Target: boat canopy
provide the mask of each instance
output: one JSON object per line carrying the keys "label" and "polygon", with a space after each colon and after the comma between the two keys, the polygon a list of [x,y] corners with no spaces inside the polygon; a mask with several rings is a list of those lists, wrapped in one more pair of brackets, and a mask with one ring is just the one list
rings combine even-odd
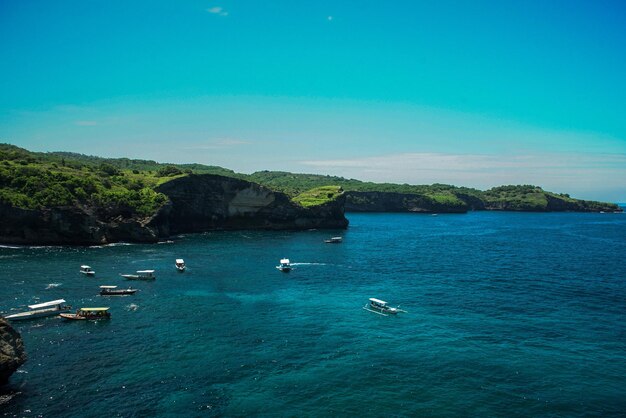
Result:
{"label": "boat canopy", "polygon": [[290,264],[290,260],[285,258],[286,259],[281,259],[280,262],[282,264]]}
{"label": "boat canopy", "polygon": [[80,308],[81,311],[97,312],[106,311],[107,311],[111,308],[107,307],[97,307],[93,308]]}
{"label": "boat canopy", "polygon": [[152,274],[156,271],[154,270],[141,270],[137,271],[137,274]]}
{"label": "boat canopy", "polygon": [[385,305],[387,304],[387,302],[374,298],[369,298],[370,301],[378,304]]}
{"label": "boat canopy", "polygon": [[176,264],[184,264],[184,260],[182,259],[176,259]]}
{"label": "boat canopy", "polygon": [[88,270],[92,268],[91,267],[87,265],[81,265],[81,267],[80,268],[84,270]]}
{"label": "boat canopy", "polygon": [[104,285],[99,287],[102,289],[114,289],[118,287],[119,286]]}
{"label": "boat canopy", "polygon": [[62,299],[58,299],[60,300],[56,300],[39,304],[29,305],[27,306],[31,309],[35,309],[59,305],[65,303],[66,301]]}

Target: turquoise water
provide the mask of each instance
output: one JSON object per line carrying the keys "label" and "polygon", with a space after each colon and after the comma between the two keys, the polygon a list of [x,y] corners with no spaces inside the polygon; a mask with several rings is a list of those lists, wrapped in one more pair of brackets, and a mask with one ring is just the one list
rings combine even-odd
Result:
{"label": "turquoise water", "polygon": [[[0,248],[0,308],[4,313],[28,303],[64,298],[74,306],[111,306],[112,320],[105,322],[66,322],[53,317],[16,325],[24,337],[29,359],[4,391],[20,392],[1,410],[5,416],[260,416],[382,416],[618,416],[626,412],[626,214],[553,214],[476,212],[463,215],[351,214],[348,231],[264,232],[220,232],[183,236],[158,245],[120,245],[95,248]],[[370,296],[401,305],[409,313],[396,317],[383,317],[361,309]],[[141,290],[135,296],[112,298],[96,297],[99,284],[126,285],[130,283]],[[156,282],[126,282],[117,275],[147,268],[157,269]],[[290,274],[274,269],[281,257],[289,257],[297,266]],[[77,269],[86,262],[98,272],[95,278],[83,277]],[[322,240],[338,233],[344,236],[344,244],[328,246]],[[173,259],[183,257],[189,269],[183,274],[176,272]]]}

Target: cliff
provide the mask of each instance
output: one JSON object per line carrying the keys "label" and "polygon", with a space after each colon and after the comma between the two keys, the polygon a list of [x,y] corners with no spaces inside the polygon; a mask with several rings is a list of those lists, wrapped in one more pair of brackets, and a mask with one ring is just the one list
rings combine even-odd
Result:
{"label": "cliff", "polygon": [[293,202],[284,194],[247,181],[218,175],[203,174],[178,177],[157,187],[156,192],[162,193],[165,202],[150,215],[143,215],[124,204],[77,204],[73,206],[56,206],[30,209],[18,207],[6,202],[0,202],[0,242],[15,244],[58,245],[100,245],[119,241],[152,243],[176,233],[206,231],[220,229],[286,229],[345,228],[349,224],[344,215],[345,196],[341,195],[323,204],[306,208]]}
{"label": "cliff", "polygon": [[512,211],[557,212],[569,211],[572,212],[621,212],[622,210],[618,205],[610,203],[575,199],[566,194],[558,194],[546,191],[537,186],[527,185],[520,185],[516,186],[501,186],[490,189],[482,193],[481,199],[485,210]]}
{"label": "cliff", "polygon": [[428,213],[464,213],[468,211],[468,206],[465,202],[452,198],[440,201],[425,195],[404,193],[388,192],[370,192],[350,191],[346,193],[346,211],[357,212],[405,212]]}
{"label": "cliff", "polygon": [[345,196],[341,195],[336,199],[321,205],[306,208],[291,201],[287,195],[247,181],[216,175],[203,174],[205,175],[191,175],[172,180],[157,187],[156,191],[165,194],[173,204],[168,219],[170,233],[195,232],[222,229],[300,229],[323,228],[347,228],[348,222],[344,215]]}
{"label": "cliff", "polygon": [[16,370],[26,361],[26,357],[22,340],[20,334],[12,328],[4,318],[0,317],[0,384],[5,384],[13,373]]}
{"label": "cliff", "polygon": [[329,185],[340,185],[346,192],[346,211],[363,212],[418,212],[460,213],[470,210],[535,211],[549,212],[554,211],[604,212],[623,211],[616,204],[575,199],[566,194],[553,193],[532,185],[512,185],[496,187],[484,191],[472,188],[443,184],[421,185],[364,182],[359,180],[333,176],[270,171],[260,171],[248,176],[254,181],[276,190],[280,190],[292,196],[315,187],[323,187]]}
{"label": "cliff", "polygon": [[0,202],[0,242],[15,244],[57,245],[73,244],[82,245],[97,245],[120,241],[141,242],[156,242],[162,236],[167,236],[168,232],[167,223],[163,221],[169,209],[169,205],[165,205],[153,215],[145,217],[134,214],[122,213],[110,208],[99,208],[82,205],[44,208],[38,209],[24,209]]}

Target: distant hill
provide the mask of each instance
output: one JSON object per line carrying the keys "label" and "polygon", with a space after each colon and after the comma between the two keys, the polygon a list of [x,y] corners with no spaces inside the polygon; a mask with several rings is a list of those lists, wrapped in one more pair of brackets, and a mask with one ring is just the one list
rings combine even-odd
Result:
{"label": "distant hill", "polygon": [[[342,177],[272,171],[260,171],[248,176],[253,181],[293,196],[312,188],[339,184],[347,193],[346,210],[367,211],[368,206],[380,208],[386,206],[380,204],[380,199],[389,199],[387,207],[394,211],[439,212],[460,212],[470,210],[544,211],[616,211],[621,210],[616,204],[575,199],[566,194],[553,193],[532,185],[511,185],[495,187],[486,191],[470,188],[443,184],[421,185],[364,182],[356,179],[346,179]],[[401,200],[413,197],[413,200],[403,204]],[[400,202],[391,202],[391,200],[400,200]]]}
{"label": "distant hill", "polygon": [[336,197],[334,193],[318,192],[328,186],[339,187],[346,193],[346,210],[363,211],[460,212],[471,210],[549,211],[614,211],[621,210],[616,204],[575,199],[566,194],[553,193],[531,185],[500,186],[484,191],[476,189],[443,184],[419,185],[365,182],[341,177],[273,171],[262,171],[247,175],[221,167],[198,164],[170,164],[146,160],[122,158],[105,158],[68,152],[55,152],[47,153],[33,152],[8,144],[0,144],[0,201],[22,208],[35,208],[74,205],[88,205],[97,208],[111,208],[131,214],[149,215],[164,204],[166,197],[154,190],[161,184],[191,174],[213,174],[257,183],[275,191],[283,192],[302,205],[321,204]]}

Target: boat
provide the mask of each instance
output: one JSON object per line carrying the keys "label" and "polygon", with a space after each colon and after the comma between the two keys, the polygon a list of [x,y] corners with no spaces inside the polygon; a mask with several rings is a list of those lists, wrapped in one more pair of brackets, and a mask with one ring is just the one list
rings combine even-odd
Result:
{"label": "boat", "polygon": [[292,267],[289,259],[288,259],[285,258],[280,260],[280,265],[276,266],[277,269],[283,272],[288,272],[292,270]]}
{"label": "boat", "polygon": [[104,286],[100,286],[100,295],[103,296],[119,296],[132,295],[136,293],[138,289],[130,289],[132,288],[125,289],[118,289],[118,286],[114,286],[102,285]]}
{"label": "boat", "polygon": [[61,313],[59,316],[65,319],[72,320],[95,320],[110,319],[111,315],[108,311],[111,308],[107,307],[97,307],[93,308],[81,308],[76,311],[76,313]]}
{"label": "boat", "polygon": [[91,269],[91,267],[87,265],[84,265],[80,266],[80,273],[86,275],[91,276],[95,275],[95,271]]}
{"label": "boat", "polygon": [[135,274],[120,274],[120,276],[125,278],[129,280],[152,280],[156,279],[155,275],[154,274],[155,270],[140,270],[135,272],[137,273]]}
{"label": "boat", "polygon": [[395,315],[399,313],[405,313],[408,311],[403,310],[398,307],[390,307],[387,302],[374,298],[369,298],[369,302],[362,308],[364,309],[384,316]]}
{"label": "boat", "polygon": [[326,243],[330,243],[335,244],[342,243],[342,237],[332,237],[329,239],[323,241]]}
{"label": "boat", "polygon": [[175,265],[176,269],[180,272],[184,272],[186,268],[186,267],[185,263],[183,259],[176,259],[175,261]]}
{"label": "boat", "polygon": [[63,299],[56,300],[32,305],[28,305],[28,308],[32,310],[6,316],[5,318],[12,321],[25,320],[49,316],[54,316],[60,313],[68,312],[71,310],[71,306],[63,304],[67,301]]}

